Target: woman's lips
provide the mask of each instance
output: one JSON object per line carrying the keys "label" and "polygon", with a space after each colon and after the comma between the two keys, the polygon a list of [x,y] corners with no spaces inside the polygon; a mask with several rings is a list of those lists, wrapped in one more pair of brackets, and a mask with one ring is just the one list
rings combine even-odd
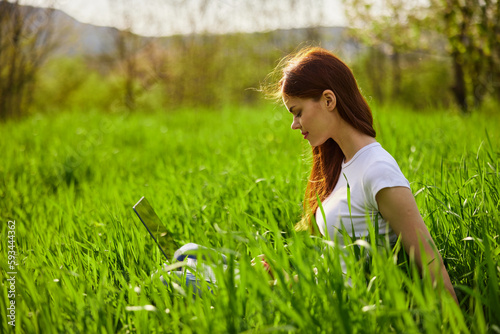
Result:
{"label": "woman's lips", "polygon": [[304,139],[306,139],[308,135],[308,132],[302,132],[302,134],[304,137]]}

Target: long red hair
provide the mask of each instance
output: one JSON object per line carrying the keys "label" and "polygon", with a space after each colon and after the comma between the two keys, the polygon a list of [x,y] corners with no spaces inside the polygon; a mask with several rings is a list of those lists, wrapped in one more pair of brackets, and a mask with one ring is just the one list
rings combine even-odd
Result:
{"label": "long red hair", "polygon": [[[284,58],[278,67],[281,77],[273,89],[275,97],[289,96],[290,97],[319,99],[325,90],[332,90],[336,97],[336,107],[341,117],[356,129],[365,134],[375,137],[376,133],[373,127],[373,117],[369,106],[360,91],[352,72],[349,67],[332,53],[322,48],[316,47],[307,47],[296,53]],[[306,188],[304,202],[304,214],[301,221],[297,225],[298,230],[314,230],[313,217],[318,207],[317,196],[323,202],[335,187],[340,176],[342,163],[345,157],[337,143],[329,138],[324,144],[312,148],[313,157],[311,173]]]}

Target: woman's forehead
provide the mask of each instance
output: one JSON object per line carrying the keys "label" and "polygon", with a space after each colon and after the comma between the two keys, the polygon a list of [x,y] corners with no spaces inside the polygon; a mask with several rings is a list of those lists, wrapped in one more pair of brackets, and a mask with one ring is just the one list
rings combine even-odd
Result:
{"label": "woman's forehead", "polygon": [[284,94],[282,94],[282,99],[285,105],[286,104],[301,104],[310,100],[314,100],[312,98],[304,97],[297,97],[291,96]]}
{"label": "woman's forehead", "polygon": [[290,104],[291,104],[299,102],[299,98],[295,97],[287,96],[289,95],[282,94],[282,98],[283,102],[288,108]]}

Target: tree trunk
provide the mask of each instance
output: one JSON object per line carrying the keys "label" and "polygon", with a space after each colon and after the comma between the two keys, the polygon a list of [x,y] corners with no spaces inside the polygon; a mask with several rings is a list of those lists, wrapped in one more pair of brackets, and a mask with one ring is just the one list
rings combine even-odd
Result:
{"label": "tree trunk", "polygon": [[452,53],[453,68],[455,79],[455,83],[452,89],[455,99],[457,103],[461,109],[463,113],[468,113],[467,97],[467,93],[465,81],[465,75],[462,63],[460,57],[458,50]]}
{"label": "tree trunk", "polygon": [[393,77],[392,97],[394,101],[398,99],[401,92],[401,68],[400,59],[401,59],[399,51],[395,50],[392,57]]}

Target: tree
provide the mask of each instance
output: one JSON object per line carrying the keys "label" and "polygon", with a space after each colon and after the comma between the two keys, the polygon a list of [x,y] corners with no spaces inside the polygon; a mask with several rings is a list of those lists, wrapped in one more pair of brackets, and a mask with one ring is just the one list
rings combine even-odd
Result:
{"label": "tree", "polygon": [[54,12],[53,8],[39,9],[19,5],[18,1],[11,3],[5,0],[0,0],[0,119],[4,120],[11,117],[19,117],[27,114],[32,101],[33,94],[37,81],[37,74],[49,55],[56,49],[58,43],[53,23],[54,19]]}
{"label": "tree", "polygon": [[[391,56],[392,72],[392,97],[398,96],[402,76],[401,67],[401,55],[408,52],[421,51],[431,52],[440,45],[437,38],[429,41],[429,36],[438,31],[448,43],[445,52],[451,60],[454,84],[450,87],[455,101],[463,112],[479,107],[487,95],[500,99],[500,2],[496,0],[432,0],[428,2],[395,0],[343,0],[348,7],[346,13],[351,23],[359,28],[354,29],[355,35],[371,48],[384,49]],[[372,74],[372,84],[375,88],[380,77]]]}
{"label": "tree", "polygon": [[343,0],[346,10],[346,15],[355,37],[368,47],[368,61],[366,69],[374,94],[381,103],[385,97],[383,83],[386,71],[384,59],[384,54],[389,56],[391,67],[391,98],[397,99],[401,92],[402,74],[402,54],[412,51],[426,49],[422,43],[419,31],[414,29],[418,17],[416,9],[417,5],[415,1],[395,0]]}
{"label": "tree", "polygon": [[454,69],[455,83],[452,89],[458,104],[464,112],[470,111],[470,106],[479,107],[488,93],[500,100],[500,0],[433,0],[432,5],[435,9],[435,13],[444,20],[443,31],[448,40],[448,46]]}
{"label": "tree", "polygon": [[137,91],[136,87],[137,75],[137,53],[140,47],[140,41],[141,37],[137,35],[133,32],[134,22],[131,13],[134,7],[134,5],[131,0],[112,0],[110,4],[114,11],[118,12],[121,11],[122,24],[124,25],[124,29],[117,29],[114,35],[114,39],[116,54],[116,63],[120,69],[123,88],[123,103],[128,110],[134,110],[136,107]]}

